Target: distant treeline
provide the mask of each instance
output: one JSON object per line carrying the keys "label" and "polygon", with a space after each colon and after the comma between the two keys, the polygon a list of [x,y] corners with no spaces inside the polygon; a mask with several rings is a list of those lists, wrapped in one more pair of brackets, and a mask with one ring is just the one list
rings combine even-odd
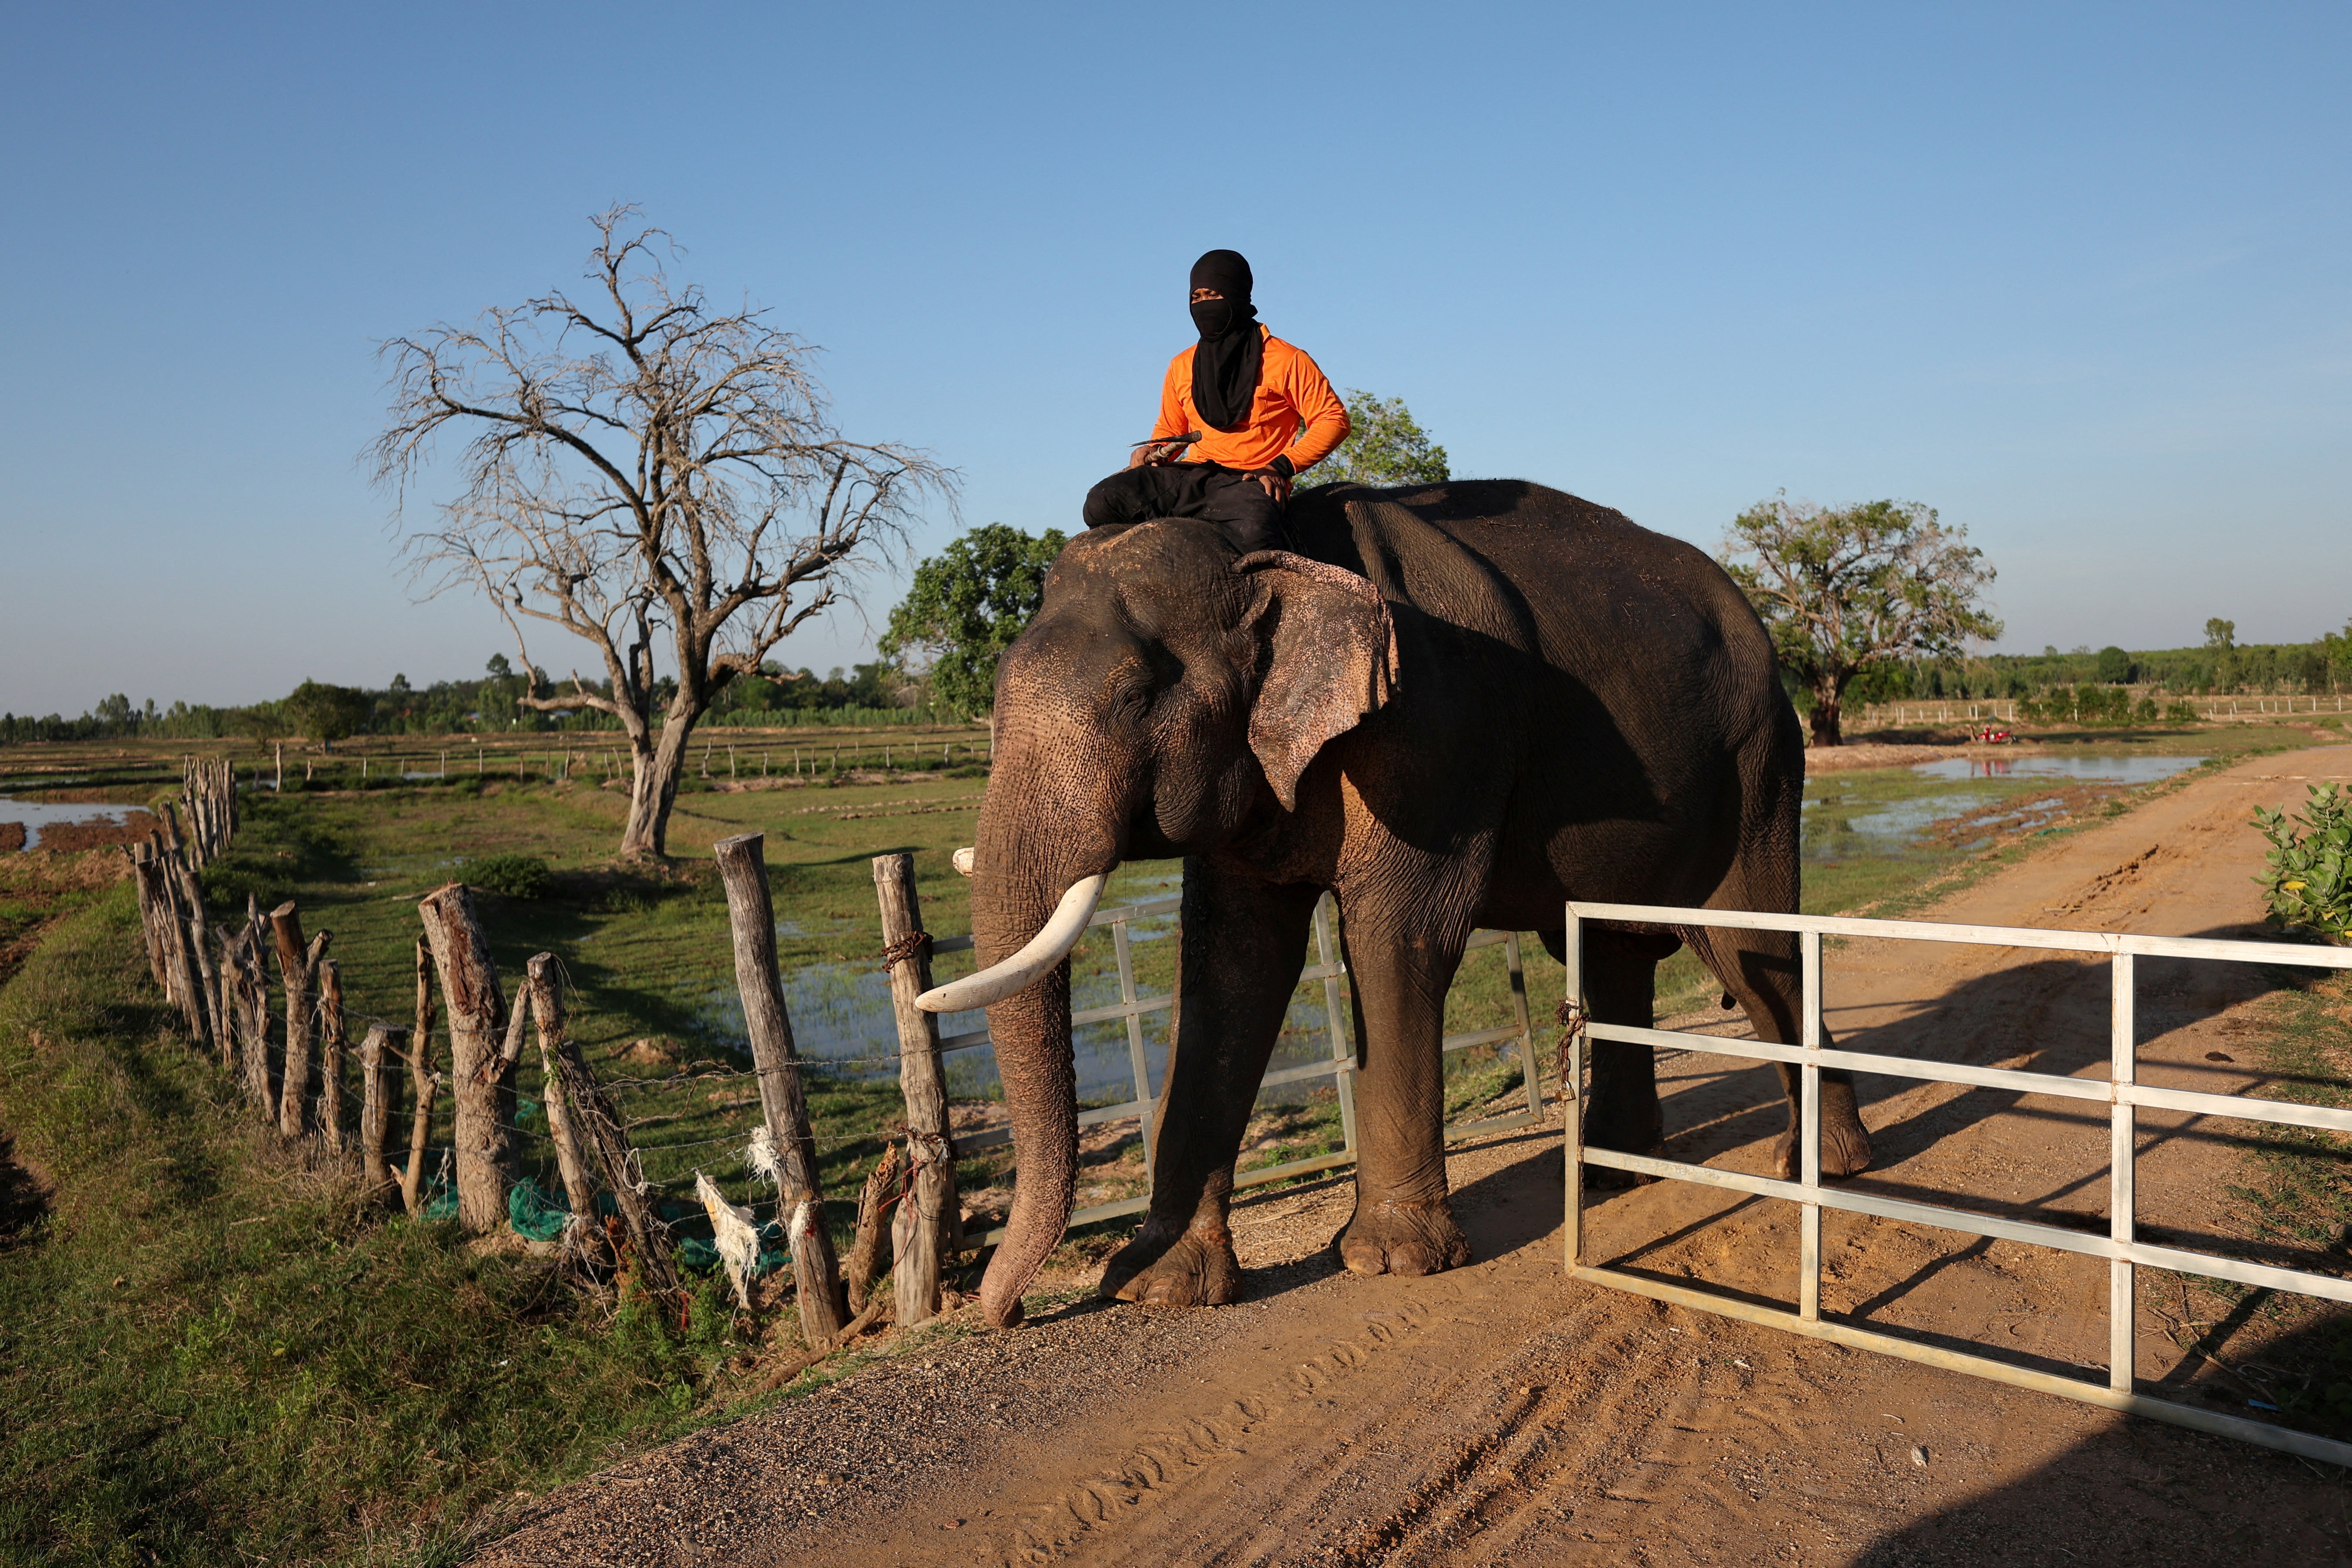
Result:
{"label": "distant treeline", "polygon": [[[306,682],[284,698],[241,707],[133,705],[126,695],[112,694],[79,718],[0,716],[0,743],[129,738],[338,740],[352,735],[615,731],[619,721],[597,710],[551,715],[522,706],[534,683],[542,697],[572,689],[538,670],[526,678],[501,655],[490,658],[483,679],[414,688],[402,674],[380,690]],[[1862,673],[1845,693],[1849,704],[1936,699],[2040,700],[2090,685],[2132,687],[2172,696],[2335,694],[2352,691],[2352,626],[2308,643],[2237,646],[2229,622],[2214,622],[2213,639],[2202,647],[2132,651],[2121,647],[1885,662]],[[962,716],[930,704],[927,684],[884,660],[817,675],[774,667],[729,684],[702,722],[730,727],[867,726],[954,723]],[[1811,696],[1791,687],[1801,709]]]}
{"label": "distant treeline", "polygon": [[[551,682],[543,670],[523,676],[502,655],[491,657],[484,679],[414,687],[399,674],[383,689],[339,687],[307,680],[286,697],[236,708],[177,702],[160,710],[152,699],[136,707],[125,694],[112,694],[79,718],[0,715],[0,743],[141,738],[196,740],[230,738],[338,740],[355,735],[618,731],[618,720],[596,710],[554,714],[533,710],[520,701],[535,686],[542,698],[572,689],[570,681]],[[806,668],[793,673],[770,665],[761,675],[739,679],[725,688],[703,721],[728,726],[870,726],[954,722],[958,717],[923,705],[924,691],[885,661],[817,676]],[[659,701],[667,701],[675,682],[663,681]],[[589,689],[605,694],[610,686],[593,682]]]}
{"label": "distant treeline", "polygon": [[2317,695],[2352,692],[2352,625],[2345,632],[2302,644],[2236,646],[2224,631],[2208,647],[2135,651],[2114,647],[2062,652],[2051,647],[2039,655],[1994,655],[1961,659],[1923,659],[1885,664],[1865,672],[1847,689],[1847,703],[1874,703],[1945,698],[2027,700],[2084,686],[2136,687],[2172,696],[2252,695]]}

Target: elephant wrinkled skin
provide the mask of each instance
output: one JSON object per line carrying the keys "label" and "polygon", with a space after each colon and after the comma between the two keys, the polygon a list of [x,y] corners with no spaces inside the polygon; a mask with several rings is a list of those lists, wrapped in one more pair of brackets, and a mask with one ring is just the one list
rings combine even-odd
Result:
{"label": "elephant wrinkled skin", "polygon": [[[1066,888],[1128,858],[1185,857],[1174,1041],[1157,1123],[1155,1194],[1141,1234],[1110,1262],[1102,1288],[1129,1300],[1210,1305],[1237,1300],[1242,1281],[1225,1223],[1239,1142],[1304,956],[1314,903],[1328,888],[1339,904],[1357,1014],[1360,1157],[1356,1210],[1339,1244],[1351,1270],[1423,1275],[1464,1264],[1470,1250],[1448,1207],[1443,1135],[1442,1021],[1445,994],[1469,934],[1479,926],[1537,931],[1558,955],[1567,899],[1787,911],[1797,909],[1803,742],[1761,624],[1713,560],[1604,508],[1522,481],[1475,481],[1391,491],[1336,485],[1299,493],[1288,521],[1301,550],[1239,555],[1211,524],[1170,520],[1087,531],[1054,565],[1038,618],[1002,659],[995,708],[995,763],[982,810],[974,874],[974,931],[983,964],[1003,959],[1036,933]],[[989,1321],[1006,1325],[1073,1212],[1076,1142],[1066,964],[989,1009],[1019,1161],[1013,1215],[981,1292]],[[1588,937],[1588,993],[1596,1021],[1650,1025],[1656,962],[1688,941],[1769,1041],[1797,1038],[1798,969],[1793,936],[1693,930],[1597,930]],[[1647,1048],[1596,1044],[1586,1136],[1601,1146],[1646,1152],[1661,1141],[1660,1106]],[[1870,1151],[1845,1075],[1823,1073],[1823,1171],[1843,1176],[1865,1167]],[[1793,1072],[1782,1071],[1793,1099],[1780,1168],[1796,1171]]]}

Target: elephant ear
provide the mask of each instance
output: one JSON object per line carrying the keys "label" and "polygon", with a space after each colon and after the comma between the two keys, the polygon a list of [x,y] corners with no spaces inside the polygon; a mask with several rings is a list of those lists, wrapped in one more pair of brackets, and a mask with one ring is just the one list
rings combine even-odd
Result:
{"label": "elephant ear", "polygon": [[1370,581],[1343,568],[1282,551],[1264,551],[1241,557],[1234,570],[1256,581],[1259,591],[1246,626],[1259,641],[1264,673],[1251,714],[1249,742],[1285,811],[1295,810],[1297,780],[1326,742],[1350,729],[1389,700],[1397,674],[1397,647],[1388,607]]}

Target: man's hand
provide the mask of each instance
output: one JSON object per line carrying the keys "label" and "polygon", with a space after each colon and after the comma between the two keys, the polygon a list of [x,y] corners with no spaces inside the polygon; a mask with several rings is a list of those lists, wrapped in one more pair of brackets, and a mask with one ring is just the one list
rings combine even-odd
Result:
{"label": "man's hand", "polygon": [[1198,432],[1182,436],[1139,443],[1131,453],[1128,468],[1171,463],[1177,460],[1188,447],[1202,439]]}
{"label": "man's hand", "polygon": [[1273,500],[1279,504],[1286,504],[1293,488],[1293,479],[1272,468],[1253,470],[1250,477],[1257,480]]}

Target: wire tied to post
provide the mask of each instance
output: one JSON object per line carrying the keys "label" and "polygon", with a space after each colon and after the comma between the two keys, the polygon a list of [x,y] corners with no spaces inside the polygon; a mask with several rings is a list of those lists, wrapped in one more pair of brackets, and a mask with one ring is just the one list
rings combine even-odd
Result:
{"label": "wire tied to post", "polygon": [[1557,1008],[1556,1020],[1563,1028],[1557,1047],[1556,1070],[1563,1099],[1580,1098],[1581,1084],[1570,1082],[1570,1068],[1571,1048],[1575,1041],[1583,1033],[1590,1019],[1588,1011],[1579,1003],[1564,999]]}
{"label": "wire tied to post", "polygon": [[886,945],[880,955],[880,971],[887,974],[899,963],[927,952],[932,941],[931,933],[918,930]]}

